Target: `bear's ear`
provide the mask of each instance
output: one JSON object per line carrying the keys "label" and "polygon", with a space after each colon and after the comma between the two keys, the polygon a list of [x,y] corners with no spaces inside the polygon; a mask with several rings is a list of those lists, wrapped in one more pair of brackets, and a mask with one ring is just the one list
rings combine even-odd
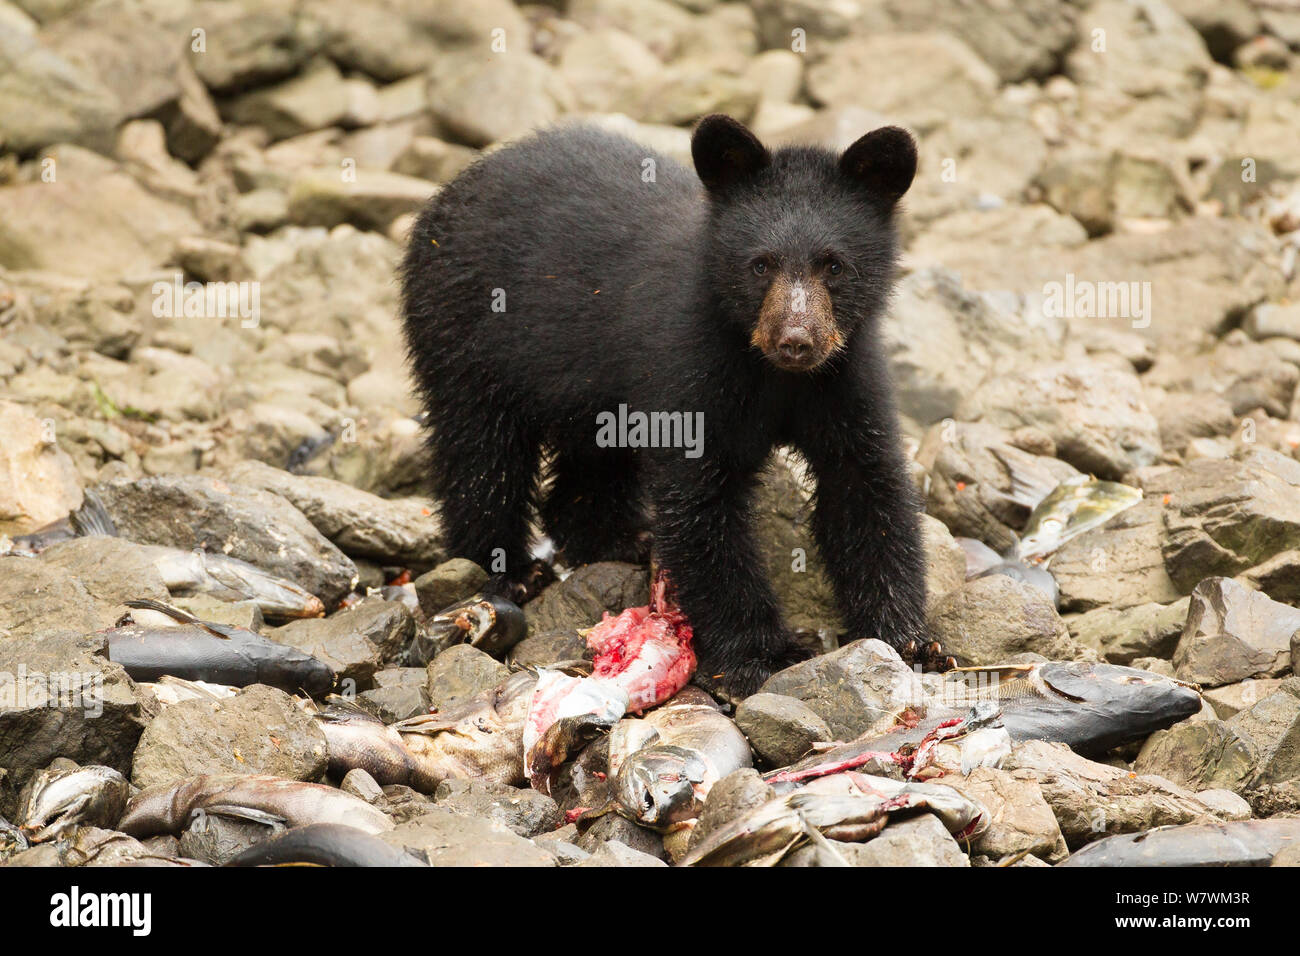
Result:
{"label": "bear's ear", "polygon": [[879,128],[859,138],[842,155],[839,162],[840,170],[849,177],[859,182],[892,205],[908,190],[914,178],[917,162],[916,144],[911,135],[904,129],[892,126]]}
{"label": "bear's ear", "polygon": [[748,129],[732,118],[721,114],[712,114],[701,120],[692,137],[692,156],[696,170],[703,184],[710,190],[719,190],[751,176],[767,166],[771,155]]}

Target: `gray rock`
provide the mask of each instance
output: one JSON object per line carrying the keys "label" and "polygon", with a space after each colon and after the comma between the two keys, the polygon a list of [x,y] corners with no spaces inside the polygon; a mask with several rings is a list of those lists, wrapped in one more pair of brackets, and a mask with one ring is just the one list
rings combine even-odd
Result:
{"label": "gray rock", "polygon": [[711,788],[689,841],[689,848],[693,849],[709,835],[751,810],[769,801],[775,795],[772,789],[762,778],[759,772],[752,768],[743,768],[733,772],[716,783]]}
{"label": "gray rock", "polygon": [[1204,698],[1212,707],[1216,715],[1222,720],[1227,720],[1239,713],[1250,708],[1264,698],[1279,690],[1283,679],[1248,679],[1241,682],[1208,689],[1203,692]]}
{"label": "gray rock", "polygon": [[356,703],[386,723],[392,723],[428,712],[430,703],[426,687],[427,673],[425,668],[415,667],[398,667],[383,669],[375,673],[373,680],[375,686],[358,694]]}
{"label": "gray rock", "polygon": [[667,859],[667,853],[664,847],[664,838],[654,831],[640,826],[624,817],[614,813],[607,813],[597,819],[585,828],[575,844],[593,855],[604,845],[611,842],[620,842],[634,850],[659,859]]}
{"label": "gray rock", "polygon": [[560,866],[571,866],[576,865],[590,858],[592,854],[576,845],[575,841],[578,837],[577,825],[570,823],[556,830],[533,838],[534,843],[551,853]]}
{"label": "gray rock", "polygon": [[0,125],[7,149],[27,154],[52,143],[74,143],[107,152],[116,126],[123,116],[122,106],[115,95],[92,74],[76,67],[35,38],[10,29],[0,30]]}
{"label": "gray rock", "polygon": [[510,674],[509,668],[473,646],[466,644],[460,644],[447,648],[428,664],[426,687],[431,709],[445,711],[483,691],[501,684]]}
{"label": "gray rock", "polygon": [[438,189],[434,183],[395,173],[370,169],[355,169],[351,178],[346,180],[340,168],[308,169],[294,178],[288,196],[288,216],[297,225],[333,227],[347,222],[361,229],[384,231],[400,216],[418,211]]}
{"label": "gray rock", "polygon": [[490,56],[476,50],[450,54],[436,59],[430,72],[429,101],[433,114],[444,128],[466,145],[481,147],[497,141],[514,139],[534,129],[553,123],[571,102],[572,95],[562,77],[545,61],[526,50],[517,49],[504,54]]}
{"label": "gray rock", "polygon": [[420,606],[426,616],[434,615],[451,605],[475,595],[487,583],[488,574],[472,561],[462,558],[451,558],[416,578],[414,583]]}
{"label": "gray rock", "polygon": [[69,758],[84,766],[98,763],[129,775],[133,753],[145,721],[134,684],[119,665],[107,660],[106,641],[101,635],[60,632],[47,627],[41,637],[0,637],[0,746],[6,773],[0,774],[0,816],[13,817],[15,808],[7,802],[37,772],[59,757]]}
{"label": "gray rock", "polygon": [[338,124],[344,118],[349,105],[347,84],[339,70],[326,58],[317,58],[301,73],[279,84],[259,88],[233,100],[225,108],[230,119],[237,123],[258,126],[266,130],[273,140],[287,138]]}
{"label": "gray rock", "polygon": [[1051,561],[1051,572],[1058,583],[1061,610],[1082,612],[1105,606],[1121,609],[1150,604],[1173,604],[1184,594],[1167,569],[1164,519],[1168,510],[1148,486],[1146,498],[1114,517],[1103,526],[1084,533],[1066,542]]}
{"label": "gray rock", "polygon": [[1095,650],[1108,662],[1127,666],[1140,657],[1171,658],[1180,638],[1187,618],[1189,599],[1185,598],[1170,604],[1144,604],[1122,609],[1102,607],[1065,619],[1071,636],[1082,645]]}
{"label": "gray rock", "polygon": [[203,51],[191,50],[190,61],[207,87],[215,92],[228,93],[288,76],[303,66],[319,48],[322,40],[319,24],[288,6],[238,3],[204,3],[201,8],[205,40]]}
{"label": "gray rock", "polygon": [[513,647],[508,654],[509,663],[525,666],[548,665],[561,661],[582,659],[589,651],[586,640],[574,629],[544,631],[528,636]]}
{"label": "gray rock", "polygon": [[1236,791],[1245,788],[1252,775],[1257,753],[1251,742],[1222,720],[1189,720],[1155,733],[1146,741],[1134,762],[1134,771],[1144,774],[1155,774],[1194,790],[1221,788]]}
{"label": "gray rock", "polygon": [[58,543],[43,551],[38,559],[40,565],[65,572],[79,581],[93,600],[86,610],[92,610],[98,622],[95,629],[110,627],[125,612],[124,601],[135,599],[148,599],[169,602],[171,598],[154,563],[139,546],[119,538],[103,536],[91,536]]}
{"label": "gray rock", "polygon": [[1187,620],[1173,660],[1177,674],[1181,679],[1211,687],[1234,683],[1250,678],[1279,676],[1291,667],[1291,646],[1300,632],[1300,611],[1226,578],[1207,578],[1193,589]]}
{"label": "gray rock", "polygon": [[340,782],[339,789],[372,805],[383,807],[386,802],[385,796],[382,788],[368,772],[358,767],[348,771]]}
{"label": "gray rock", "polygon": [[387,842],[422,857],[432,866],[444,867],[465,866],[483,867],[494,866],[524,867],[555,866],[557,861],[549,852],[513,832],[503,824],[433,806],[422,814],[379,836]]}
{"label": "gray rock", "polygon": [[212,866],[222,866],[249,847],[272,835],[272,829],[264,824],[225,817],[216,814],[200,813],[179,838],[178,854],[184,857],[199,860]]}
{"label": "gray rock", "polygon": [[644,567],[617,562],[603,562],[579,567],[564,580],[553,583],[524,607],[530,634],[590,627],[599,622],[605,612],[618,613],[628,607],[643,606],[649,604],[649,588],[648,575]]}
{"label": "gray rock", "polygon": [[965,867],[970,865],[968,857],[936,816],[926,813],[913,818],[890,823],[880,835],[862,844],[847,844],[839,849],[848,851],[848,861],[857,866],[882,867]]}
{"label": "gray rock", "polygon": [[325,736],[311,717],[296,707],[290,695],[264,685],[253,685],[222,701],[186,701],[165,708],[146,728],[135,749],[131,781],[142,788],[173,782],[204,773],[261,773],[310,782],[318,781],[325,771],[328,759]]}
{"label": "gray rock", "polygon": [[1032,651],[1054,660],[1076,660],[1085,656],[1085,649],[1073,640],[1050,599],[1030,584],[1002,575],[974,578],[938,602],[930,616],[928,624],[930,636],[963,666],[998,664],[1015,654]]}
{"label": "gray rock", "polygon": [[563,824],[564,818],[554,800],[537,791],[462,779],[448,779],[439,784],[434,796],[439,807],[501,823],[520,836],[533,837],[555,830]]}
{"label": "gray rock", "polygon": [[350,682],[351,690],[358,691],[371,689],[375,673],[386,660],[392,660],[415,634],[415,622],[410,612],[402,603],[368,599],[359,605],[324,618],[297,620],[273,630],[267,635],[273,640],[296,647],[326,663],[334,673],[337,681]]}
{"label": "gray rock", "polygon": [[1233,732],[1248,741],[1254,751],[1254,772],[1247,784],[1251,787],[1265,787],[1279,785],[1294,786],[1294,782],[1300,775],[1300,696],[1300,681],[1293,677],[1284,681],[1279,690],[1231,718],[1226,724]]}
{"label": "gray rock", "polygon": [[586,859],[576,865],[580,867],[667,867],[668,864],[659,858],[631,848],[616,840],[604,843]]}
{"label": "gray rock", "polygon": [[134,480],[115,479],[96,488],[122,536],[142,543],[220,551],[292,580],[321,598],[330,608],[349,590],[356,571],[351,561],[319,532],[300,511],[278,495],[208,477],[165,475]]}
{"label": "gray rock", "polygon": [[347,554],[405,566],[420,568],[437,563],[444,555],[433,501],[421,498],[392,500],[380,497],[328,478],[295,475],[257,461],[247,461],[223,470],[230,480],[279,495],[297,507],[319,531]]}
{"label": "gray rock", "polygon": [[1180,588],[1189,591],[1208,575],[1233,576],[1285,550],[1300,546],[1300,499],[1291,480],[1261,465],[1261,458],[1247,462],[1201,459],[1153,477],[1143,488],[1150,498],[1170,500],[1162,512],[1166,532],[1162,547],[1169,578]]}
{"label": "gray rock", "polygon": [[762,693],[747,698],[737,707],[735,721],[756,752],[769,767],[782,767],[792,764],[807,754],[814,743],[833,739],[829,727],[814,711],[801,701],[791,697]]}
{"label": "gray rock", "polygon": [[1161,776],[1132,774],[1126,769],[1091,761],[1073,754],[1066,745],[1037,741],[1018,743],[1002,766],[1008,771],[1029,770],[1036,777],[1046,800],[1055,814],[1061,830],[1071,850],[1106,835],[1144,831],[1159,826],[1215,820],[1216,810],[1198,800],[1193,794]]}
{"label": "gray rock", "polygon": [[760,687],[760,693],[783,695],[799,699],[826,722],[836,739],[852,740],[884,715],[894,713],[919,697],[918,678],[893,648],[879,640],[865,639],[855,641],[836,651],[797,664],[773,675]]}

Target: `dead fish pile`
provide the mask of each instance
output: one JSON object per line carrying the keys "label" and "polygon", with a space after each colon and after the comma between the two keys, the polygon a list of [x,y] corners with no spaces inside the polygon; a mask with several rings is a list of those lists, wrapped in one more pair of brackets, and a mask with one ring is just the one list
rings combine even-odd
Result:
{"label": "dead fish pile", "polygon": [[946,785],[899,781],[850,771],[820,778],[802,788],[762,804],[710,834],[681,860],[682,866],[774,866],[791,851],[809,841],[818,844],[833,861],[839,856],[825,841],[861,842],[879,834],[893,815],[921,812],[932,812],[958,840],[976,837],[990,824],[987,808]]}
{"label": "dead fish pile", "polygon": [[246,629],[200,620],[185,612],[157,601],[127,601],[127,607],[164,614],[159,623],[141,623],[131,614],[107,630],[109,658],[122,665],[133,679],[154,682],[166,675],[196,681],[204,681],[241,687],[260,682],[292,693],[301,691],[314,696],[326,694],[333,684],[333,673],[324,662],[291,646],[281,644]]}
{"label": "dead fish pile", "polygon": [[285,866],[370,867],[417,867],[427,865],[404,851],[356,827],[329,823],[318,823],[294,828],[256,843],[233,858],[226,865],[232,867]]}
{"label": "dead fish pile", "polygon": [[1274,818],[1161,827],[1136,834],[1120,834],[1101,839],[1078,850],[1059,865],[1077,867],[1151,866],[1180,867],[1233,866],[1268,866],[1279,851],[1300,841],[1300,818]]}
{"label": "dead fish pile", "polygon": [[498,596],[477,595],[446,607],[430,618],[404,653],[403,662],[406,666],[424,666],[438,653],[450,646],[467,643],[495,657],[501,657],[524,637],[527,627],[523,611],[517,604]]}
{"label": "dead fish pile", "polygon": [[1149,672],[1115,665],[1083,662],[1051,662],[954,669],[946,674],[942,692],[897,716],[895,726],[884,732],[869,731],[860,738],[803,759],[791,767],[769,775],[769,782],[794,782],[855,768],[916,778],[925,770],[927,749],[947,740],[962,748],[963,769],[990,763],[1014,741],[1041,740],[1064,743],[1080,754],[1101,755],[1113,747],[1148,736],[1198,712],[1202,697],[1194,686]]}
{"label": "dead fish pile", "polygon": [[732,721],[721,713],[705,692],[690,688],[641,719],[622,719],[612,730],[609,747],[609,776],[615,781],[613,791],[621,812],[650,827],[666,830],[693,821],[699,814],[711,787],[730,772],[753,765],[748,741]]}
{"label": "dead fish pile", "polygon": [[131,785],[118,770],[102,766],[91,766],[74,770],[44,770],[34,779],[21,827],[30,837],[31,843],[40,843],[57,838],[76,826],[111,827],[117,823],[125,809]]}
{"label": "dead fish pile", "polygon": [[1078,475],[1063,481],[1034,508],[1030,515],[1019,544],[1018,556],[1021,561],[1039,560],[1054,553],[1067,541],[1104,524],[1120,513],[1137,504],[1142,498],[1141,490],[1127,485]]}
{"label": "dead fish pile", "polygon": [[531,673],[521,672],[511,676],[504,683],[472,697],[448,712],[416,716],[392,725],[418,769],[410,785],[418,789],[431,789],[446,778],[470,778],[492,783],[518,785],[524,781],[523,733],[529,705],[537,680]]}
{"label": "dead fish pile", "polygon": [[688,683],[696,667],[691,627],[671,598],[668,578],[660,571],[651,588],[651,605],[626,609],[616,616],[608,613],[585,636],[595,659],[591,676],[576,677],[542,669],[530,703],[524,735],[525,771],[536,787],[547,792],[546,776],[575,750],[576,744],[613,725],[625,712],[639,714],[672,698]]}
{"label": "dead fish pile", "polygon": [[320,823],[340,824],[374,834],[391,830],[394,824],[387,815],[356,797],[330,786],[295,781],[269,775],[212,774],[199,776],[173,784],[164,784],[142,791],[130,800],[116,828],[121,832],[140,839],[162,834],[177,834],[186,827],[197,812],[283,827],[296,827]]}

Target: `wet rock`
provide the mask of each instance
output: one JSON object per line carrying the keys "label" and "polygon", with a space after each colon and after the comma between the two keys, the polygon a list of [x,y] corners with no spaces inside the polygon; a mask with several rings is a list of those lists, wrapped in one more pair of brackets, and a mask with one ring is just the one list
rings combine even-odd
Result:
{"label": "wet rock", "polygon": [[428,665],[426,687],[431,709],[445,711],[485,690],[497,686],[509,676],[510,669],[473,646],[466,644],[459,644],[446,649]]}
{"label": "wet rock", "polygon": [[1135,659],[1145,657],[1171,658],[1178,644],[1187,618],[1189,598],[1167,604],[1149,603],[1121,609],[1102,607],[1068,618],[1066,622],[1072,637],[1081,644],[1094,649],[1108,662],[1130,666]]}
{"label": "wet rock", "polygon": [[1156,774],[1182,786],[1197,790],[1216,788],[1239,790],[1245,786],[1253,771],[1255,752],[1250,742],[1221,720],[1189,720],[1154,734],[1147,740],[1134,762],[1134,771],[1144,774]]}
{"label": "wet rock", "polygon": [[604,843],[586,859],[575,865],[582,867],[667,867],[664,861],[654,856],[634,849],[615,839]]}
{"label": "wet rock", "polygon": [[434,796],[439,807],[501,823],[522,837],[534,837],[560,827],[564,823],[563,815],[553,799],[537,791],[469,780],[449,779],[439,784]]}
{"label": "wet rock", "polygon": [[616,614],[628,607],[644,606],[649,603],[648,575],[644,567],[618,562],[602,562],[577,568],[566,580],[554,582],[524,608],[530,633],[587,628],[599,622],[606,611]]}
{"label": "wet rock", "polygon": [[1083,471],[1116,481],[1135,468],[1154,463],[1161,451],[1158,424],[1143,400],[1141,386],[1135,374],[1110,365],[1089,361],[1045,365],[989,380],[961,403],[956,416],[965,421],[982,421],[1008,428],[1032,425],[1046,432],[1055,442],[1058,456]]}
{"label": "wet rock", "polygon": [[313,527],[305,516],[280,496],[249,487],[200,476],[167,475],[131,480],[118,479],[100,484],[96,489],[123,537],[142,543],[220,551],[292,580],[316,595],[330,608],[348,591],[356,571],[352,562]]}
{"label": "wet rock", "polygon": [[1185,628],[1173,659],[1177,675],[1182,679],[1210,687],[1239,682],[1249,678],[1278,676],[1290,668],[1292,643],[1300,628],[1300,611],[1226,578],[1207,578],[1193,590]]}
{"label": "wet rock", "polygon": [[951,773],[944,776],[942,782],[982,804],[989,812],[989,827],[971,843],[971,851],[998,858],[1026,851],[1048,862],[1057,862],[1069,853],[1054,813],[1044,797],[1036,775],[1028,770],[1007,771],[986,767],[977,767],[967,776]]}
{"label": "wet rock", "polygon": [[1161,546],[1169,576],[1177,587],[1189,592],[1205,577],[1213,575],[1233,576],[1283,551],[1300,545],[1300,500],[1291,481],[1257,462],[1202,459],[1153,477],[1143,489],[1149,497],[1169,501],[1162,514],[1166,532]]}
{"label": "wet rock", "polygon": [[359,605],[324,618],[297,620],[273,630],[266,635],[279,643],[294,646],[326,663],[344,687],[355,691],[368,690],[373,684],[375,674],[385,660],[392,660],[415,634],[415,623],[410,611],[400,602],[368,600]]}
{"label": "wet rock", "polygon": [[427,617],[436,614],[445,608],[475,595],[488,581],[488,574],[472,561],[462,558],[453,558],[439,564],[431,570],[419,576],[414,582],[421,609]]}
{"label": "wet rock", "polygon": [[963,666],[1001,663],[1014,654],[1031,651],[1054,660],[1082,659],[1087,651],[1073,640],[1050,599],[1031,585],[1000,574],[972,579],[937,603],[928,621],[929,635]]}
{"label": "wet rock", "polygon": [[377,671],[374,675],[373,682],[375,686],[358,694],[357,703],[369,712],[389,724],[428,712],[429,699],[426,687],[427,673],[425,668],[413,667],[395,667]]}
{"label": "wet rock", "polygon": [[557,862],[550,853],[516,834],[503,824],[437,807],[433,808],[379,836],[382,840],[424,858],[432,866],[444,867],[463,866],[487,867],[492,866],[526,867],[555,866]]}
{"label": "wet rock", "polygon": [[1036,776],[1044,797],[1053,810],[1066,841],[1071,850],[1108,834],[1138,832],[1158,826],[1207,821],[1214,818],[1214,810],[1196,799],[1192,793],[1159,776],[1134,774],[1120,768],[1087,760],[1072,753],[1066,745],[1035,741],[1017,744],[1003,766],[1007,771],[1028,770]]}
{"label": "wet rock", "polygon": [[0,637],[0,747],[7,773],[0,778],[0,816],[13,817],[15,807],[6,805],[6,794],[15,795],[33,774],[49,765],[57,756],[71,759],[84,766],[98,763],[128,775],[134,751],[145,720],[134,685],[120,666],[107,660],[105,640],[101,636],[45,630],[39,639],[27,637]]}
{"label": "wet rock", "polygon": [[289,695],[264,685],[253,685],[222,701],[185,701],[166,708],[148,725],[137,744],[132,765],[132,782],[143,789],[206,773],[265,773],[296,780],[315,782],[325,773],[328,757],[325,737],[310,716],[298,709]]}
{"label": "wet rock", "polygon": [[762,685],[759,692],[798,698],[825,721],[835,738],[846,741],[855,738],[883,716],[894,713],[919,695],[915,676],[893,648],[878,639],[857,640],[836,651],[802,662],[775,674]]}
{"label": "wet rock", "polygon": [[225,817],[211,813],[199,813],[178,840],[178,853],[185,857],[199,860],[214,866],[222,866],[249,847],[272,835],[272,828],[264,824]]}
{"label": "wet rock", "polygon": [[533,634],[516,644],[508,653],[509,663],[525,666],[547,665],[562,661],[582,659],[589,651],[585,638],[580,635],[576,629],[546,631]]}
{"label": "wet rock", "polygon": [[606,843],[617,841],[637,851],[659,859],[667,859],[667,853],[664,848],[664,838],[654,831],[640,826],[620,815],[608,812],[595,820],[583,830],[576,843],[580,848],[594,855]]}
{"label": "wet rock", "polygon": [[710,790],[689,842],[689,848],[693,849],[710,834],[774,797],[773,789],[764,781],[758,771],[752,768],[744,768],[733,772],[716,783]]}
{"label": "wet rock", "polygon": [[0,432],[5,438],[0,444],[0,534],[24,534],[65,517],[82,503],[81,484],[71,457],[58,446],[55,422],[51,419],[41,420],[25,407],[9,401],[0,401]]}
{"label": "wet rock", "polygon": [[1064,544],[1052,560],[1051,571],[1058,584],[1061,610],[1082,612],[1105,606],[1120,609],[1149,604],[1172,604],[1182,597],[1182,591],[1171,577],[1166,564],[1164,515],[1166,510],[1161,497],[1148,491],[1146,498],[1113,518],[1103,526],[1084,533]]}
{"label": "wet rock", "polygon": [[783,767],[794,763],[808,753],[814,743],[832,739],[831,732],[825,721],[803,702],[792,697],[763,693],[746,698],[736,709],[735,721],[756,752],[769,767]]}
{"label": "wet rock", "polygon": [[1278,690],[1282,683],[1282,679],[1248,679],[1241,682],[1208,689],[1203,692],[1204,699],[1210,703],[1219,719],[1226,720],[1247,709]]}

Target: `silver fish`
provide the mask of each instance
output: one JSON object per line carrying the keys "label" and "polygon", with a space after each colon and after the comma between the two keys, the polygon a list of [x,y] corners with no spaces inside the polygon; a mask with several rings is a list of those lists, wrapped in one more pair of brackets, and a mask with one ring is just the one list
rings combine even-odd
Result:
{"label": "silver fish", "polygon": [[166,587],[175,596],[206,594],[223,601],[250,601],[256,604],[267,618],[281,620],[324,616],[325,608],[320,599],[292,581],[271,574],[252,564],[223,554],[154,545],[141,546],[159,572]]}
{"label": "silver fish", "polygon": [[615,778],[614,796],[623,813],[648,826],[666,829],[697,817],[712,786],[733,771],[753,765],[749,743],[734,723],[710,703],[697,702],[688,689],[644,718],[619,721],[610,739],[610,776]]}
{"label": "silver fish", "polygon": [[187,826],[193,814],[198,811],[266,821],[274,820],[290,827],[319,823],[335,823],[351,826],[375,835],[393,828],[394,824],[387,815],[359,798],[329,786],[291,780],[271,775],[210,774],[149,788],[132,798],[117,826],[119,831],[140,839],[161,834],[178,834]]}
{"label": "silver fish", "polygon": [[1064,480],[1034,508],[1025,527],[1018,550],[1020,560],[1040,559],[1054,553],[1066,541],[1104,524],[1142,499],[1142,490],[1115,482],[1093,479],[1083,474]]}

